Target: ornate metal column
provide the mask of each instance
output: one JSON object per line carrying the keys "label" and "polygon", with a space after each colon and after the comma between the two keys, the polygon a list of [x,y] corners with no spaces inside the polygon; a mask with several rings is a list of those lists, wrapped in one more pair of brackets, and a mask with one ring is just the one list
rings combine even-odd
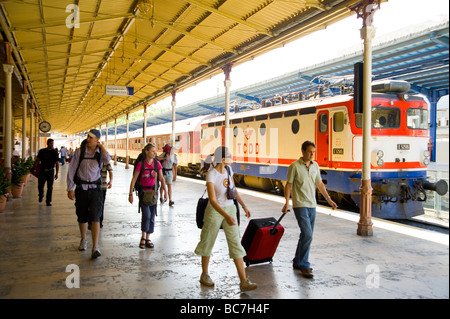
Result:
{"label": "ornate metal column", "polygon": [[373,224],[371,219],[372,197],[371,174],[371,103],[372,91],[371,87],[372,73],[372,41],[375,35],[375,28],[373,25],[373,18],[375,11],[379,9],[381,0],[364,0],[359,4],[354,9],[359,17],[363,19],[363,26],[361,30],[361,38],[364,42],[364,59],[363,80],[363,148],[362,171],[360,192],[361,196],[360,219],[358,223],[357,234],[361,236],[373,236]]}

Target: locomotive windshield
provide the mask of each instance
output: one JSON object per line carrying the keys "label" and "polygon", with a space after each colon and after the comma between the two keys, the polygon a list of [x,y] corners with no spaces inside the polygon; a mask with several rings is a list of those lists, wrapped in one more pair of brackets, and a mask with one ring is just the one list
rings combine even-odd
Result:
{"label": "locomotive windshield", "polygon": [[384,107],[373,107],[372,110],[372,128],[400,128],[400,109],[396,108]]}
{"label": "locomotive windshield", "polygon": [[[385,107],[372,107],[372,128],[383,129],[394,129],[400,127],[400,123],[401,117],[399,108]],[[358,128],[362,128],[362,114],[356,114],[356,125]]]}
{"label": "locomotive windshield", "polygon": [[407,127],[411,129],[428,129],[428,110],[426,109],[411,108],[407,110]]}

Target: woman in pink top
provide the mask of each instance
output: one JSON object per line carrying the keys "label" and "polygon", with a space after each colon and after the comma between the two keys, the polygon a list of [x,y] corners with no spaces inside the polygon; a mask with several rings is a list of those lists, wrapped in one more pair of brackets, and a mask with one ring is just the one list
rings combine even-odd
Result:
{"label": "woman in pink top", "polygon": [[[141,175],[141,167],[142,163],[140,160],[136,165],[130,185],[129,201],[132,205],[133,201],[133,190],[135,187],[136,182],[140,177],[140,183],[143,189],[147,190],[152,189],[156,191],[155,186],[157,175],[164,192],[166,201],[167,199],[167,191],[165,182],[163,177],[161,164],[157,160],[155,161],[156,152],[155,145],[150,143],[143,148],[144,162],[144,169]],[[142,235],[139,246],[142,250],[146,247],[153,249],[154,245],[149,238],[150,234],[154,232],[155,218],[157,214],[157,205],[149,206],[145,205],[141,199],[139,203],[142,213],[141,229]],[[154,164],[156,162],[158,167],[155,171]]]}

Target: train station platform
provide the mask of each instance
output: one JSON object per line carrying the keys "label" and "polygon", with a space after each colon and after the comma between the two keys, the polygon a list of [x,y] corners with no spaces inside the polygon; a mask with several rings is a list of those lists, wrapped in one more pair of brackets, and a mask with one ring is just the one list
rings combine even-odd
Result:
{"label": "train station platform", "polygon": [[[253,265],[246,269],[250,280],[260,285],[257,290],[245,293],[239,292],[239,280],[233,262],[229,259],[227,245],[223,231],[219,233],[210,263],[210,275],[217,285],[213,288],[200,286],[201,262],[194,250],[201,234],[195,223],[195,210],[197,201],[205,189],[204,181],[193,181],[180,176],[174,185],[174,206],[158,205],[155,232],[151,238],[156,247],[144,249],[138,247],[141,235],[137,201],[132,205],[127,200],[132,171],[124,169],[123,163],[114,167],[113,188],[107,191],[104,225],[100,235],[100,249],[103,255],[95,260],[91,259],[91,237],[88,231],[88,251],[78,252],[80,237],[76,220],[74,202],[67,198],[66,187],[67,164],[61,167],[59,179],[55,182],[52,207],[38,202],[37,179],[33,177],[24,188],[23,197],[8,202],[5,210],[0,215],[0,299],[88,299],[130,299],[315,299],[442,298],[449,299],[449,235],[374,219],[374,237],[361,237],[356,235],[358,215],[339,210],[332,211],[319,206],[310,257],[315,279],[305,279],[291,264],[299,234],[295,217],[292,212],[281,221],[286,230],[272,263]],[[241,195],[252,213],[252,218],[279,217],[283,198],[241,189]],[[241,216],[241,235],[245,230],[249,220]],[[79,275],[79,288],[76,288],[76,275]]]}

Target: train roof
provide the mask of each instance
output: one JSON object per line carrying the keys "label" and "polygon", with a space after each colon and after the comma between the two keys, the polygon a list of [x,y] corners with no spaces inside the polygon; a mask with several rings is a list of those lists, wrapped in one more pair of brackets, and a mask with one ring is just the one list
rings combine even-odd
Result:
{"label": "train roof", "polygon": [[[175,133],[178,134],[194,130],[204,119],[213,116],[211,115],[205,115],[196,117],[182,120],[176,121],[175,129]],[[172,130],[172,122],[168,122],[162,124],[147,126],[146,135],[149,136],[160,135],[164,135],[171,134]],[[128,133],[130,138],[143,137],[143,129],[141,128]],[[118,138],[123,138],[126,136],[126,132],[121,134],[118,134]]]}
{"label": "train roof", "polygon": [[[299,109],[303,109],[313,107],[323,106],[328,104],[341,103],[348,102],[354,98],[350,95],[337,95],[339,96],[328,97],[324,97],[319,99],[315,99],[296,102],[268,107],[261,108],[256,110],[251,110],[242,112],[234,113],[230,113],[230,120],[239,118],[262,115]],[[223,120],[224,120],[226,115],[222,114],[218,116],[206,119],[202,122],[202,125]]]}

